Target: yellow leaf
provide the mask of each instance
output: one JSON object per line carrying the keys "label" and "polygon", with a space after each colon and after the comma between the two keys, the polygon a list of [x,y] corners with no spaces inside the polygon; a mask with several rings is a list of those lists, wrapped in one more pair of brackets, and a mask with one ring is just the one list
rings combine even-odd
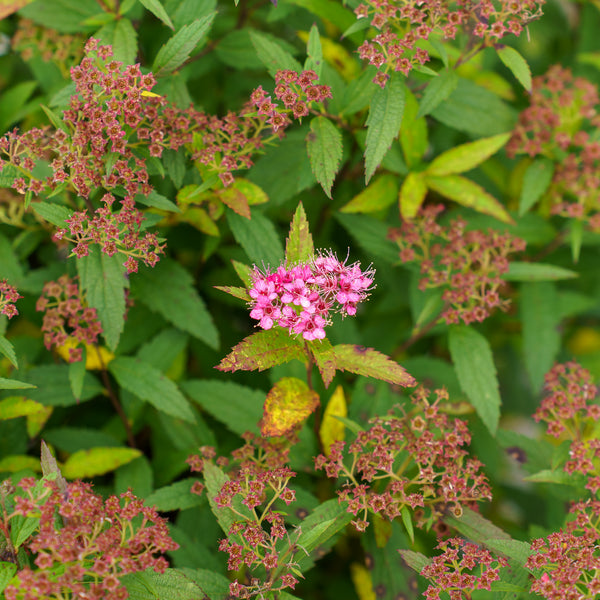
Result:
{"label": "yellow leaf", "polygon": [[600,333],[595,328],[587,327],[580,327],[567,342],[567,347],[573,354],[582,355],[591,354],[600,351]]}
{"label": "yellow leaf", "polygon": [[141,92],[141,95],[147,97],[157,97],[157,98],[161,97],[160,95],[149,91],[144,90],[144,91]]}
{"label": "yellow leaf", "polygon": [[95,447],[88,450],[81,450],[74,453],[66,460],[61,469],[63,476],[68,479],[90,478],[95,476],[104,474],[115,470],[119,467],[130,462],[141,455],[140,450],[131,448],[119,447]]}
{"label": "yellow leaf", "polygon": [[345,428],[343,423],[334,417],[347,417],[347,404],[342,386],[338,385],[331,397],[324,412],[319,434],[325,454],[329,456],[331,447],[334,442],[344,440]]}
{"label": "yellow leaf", "polygon": [[[100,347],[94,346],[95,345],[84,344],[86,348],[86,370],[102,370],[115,358],[114,354],[104,346]],[[69,350],[78,346],[79,342],[70,336],[63,345],[57,347],[57,352],[67,363],[69,360]]]}
{"label": "yellow leaf", "polygon": [[359,600],[376,600],[376,595],[373,589],[372,579],[369,570],[364,566],[358,563],[351,563],[350,568],[351,578],[355,588]]}

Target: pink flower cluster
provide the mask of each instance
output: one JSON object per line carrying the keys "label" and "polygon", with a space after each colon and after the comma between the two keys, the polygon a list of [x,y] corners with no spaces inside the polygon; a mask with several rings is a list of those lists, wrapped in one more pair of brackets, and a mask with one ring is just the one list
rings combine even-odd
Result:
{"label": "pink flower cluster", "polygon": [[264,273],[255,267],[252,276],[252,286],[249,290],[249,294],[253,301],[250,317],[259,321],[260,328],[271,329],[275,323],[289,330],[290,335],[302,334],[303,338],[308,341],[325,338],[325,328],[330,322],[330,311],[352,316],[356,314],[357,304],[367,298],[369,290],[373,288],[374,272],[372,268],[362,271],[358,262],[351,265],[340,262],[334,253],[330,252],[326,254],[320,254],[306,264],[302,264],[287,268],[281,265],[273,274],[267,269]]}
{"label": "pink flower cluster", "polygon": [[19,299],[23,297],[17,293],[17,289],[9,284],[6,279],[0,281],[0,314],[3,314],[10,318],[17,315],[18,311],[14,304]]}

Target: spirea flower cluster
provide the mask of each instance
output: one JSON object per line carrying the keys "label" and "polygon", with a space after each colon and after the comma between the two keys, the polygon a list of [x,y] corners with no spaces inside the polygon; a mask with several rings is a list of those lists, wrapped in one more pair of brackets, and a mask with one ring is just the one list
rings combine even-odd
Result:
{"label": "spirea flower cluster", "polygon": [[432,37],[440,36],[447,39],[454,39],[461,29],[469,36],[471,49],[494,45],[507,34],[519,35],[527,24],[540,16],[544,0],[461,0],[457,2],[443,2],[439,0],[411,0],[400,2],[396,0],[365,0],[354,10],[358,19],[369,19],[371,27],[379,32],[371,39],[366,40],[358,49],[359,57],[379,69],[374,81],[383,88],[386,84],[390,71],[400,72],[407,76],[412,69],[423,65],[430,60],[429,52],[419,45],[420,40],[427,41]]}
{"label": "spirea flower cluster", "polygon": [[533,540],[531,544],[532,553],[524,566],[536,573],[536,578],[531,587],[531,591],[549,600],[592,600],[600,596],[600,502],[596,500],[574,503],[569,512],[573,520],[567,523],[565,529],[551,534],[546,537]]}
{"label": "spirea flower cluster", "polygon": [[17,315],[18,311],[15,305],[15,302],[22,297],[18,292],[16,288],[8,283],[6,279],[0,280],[0,314],[5,314],[9,319]]}
{"label": "spirea flower cluster", "polygon": [[441,592],[447,592],[451,600],[470,600],[473,590],[491,590],[491,582],[499,580],[499,569],[509,563],[503,558],[496,558],[486,549],[457,537],[454,537],[441,542],[435,547],[443,552],[432,559],[431,563],[422,569],[421,574],[432,582],[423,595],[429,600],[440,600]]}
{"label": "spirea flower cluster", "polygon": [[[368,513],[377,514],[390,520],[397,518],[405,507],[410,508],[417,526],[427,528],[436,525],[447,509],[457,516],[461,515],[463,506],[474,506],[477,501],[491,498],[491,490],[484,475],[480,471],[483,463],[470,457],[465,449],[471,439],[466,422],[448,417],[441,409],[441,404],[449,399],[446,390],[435,390],[433,402],[429,390],[421,387],[411,396],[412,410],[406,413],[401,407],[391,412],[387,418],[376,418],[369,429],[359,432],[354,442],[347,446],[344,441],[333,442],[329,456],[321,455],[315,459],[315,469],[324,469],[328,477],[347,480],[338,494],[340,501],[348,502],[348,511],[358,517],[352,522],[358,531],[364,531],[369,526]],[[351,459],[345,462],[344,454]]]}
{"label": "spirea flower cluster", "polygon": [[144,506],[144,502],[129,491],[106,499],[93,492],[90,484],[79,482],[69,483],[64,493],[55,481],[45,481],[36,487],[34,478],[25,478],[18,484],[25,494],[15,497],[15,507],[11,519],[19,516],[39,519],[39,527],[25,545],[35,556],[32,567],[25,567],[17,573],[18,584],[10,584],[4,591],[7,600],[63,600],[67,598],[86,598],[90,600],[126,600],[128,592],[118,579],[122,575],[152,568],[158,572],[164,572],[168,564],[162,553],[177,549],[178,545],[170,538],[166,521],[158,515],[155,509]]}
{"label": "spirea flower cluster", "polygon": [[303,338],[308,341],[325,338],[325,328],[331,321],[330,313],[335,312],[352,316],[356,314],[357,305],[368,297],[368,292],[373,286],[375,270],[371,268],[362,271],[359,262],[350,265],[340,261],[334,253],[330,252],[325,254],[320,254],[307,263],[291,267],[281,266],[272,274],[268,268],[264,272],[255,267],[252,276],[252,285],[248,291],[252,301],[250,316],[258,321],[261,328],[270,329],[275,325],[289,329],[290,335],[302,334]]}
{"label": "spirea flower cluster", "polygon": [[545,75],[534,78],[529,107],[520,114],[518,123],[506,148],[510,157],[523,152],[531,157],[546,157],[554,162],[554,172],[552,182],[544,199],[551,213],[586,221],[595,230],[600,230],[600,143],[597,136],[600,119],[598,112],[600,99],[596,84],[581,77],[574,77],[571,71],[558,65],[553,65]]}
{"label": "spirea flower cluster", "polygon": [[63,274],[57,281],[52,281],[45,284],[41,295],[36,304],[36,311],[44,312],[42,328],[44,335],[44,344],[48,350],[69,343],[75,344],[69,350],[69,363],[82,360],[82,344],[95,344],[102,330],[96,309],[88,306],[77,281]]}
{"label": "spirea flower cluster", "polygon": [[500,233],[490,229],[487,233],[479,230],[468,230],[466,221],[460,218],[452,220],[447,227],[436,222],[436,217],[444,210],[442,205],[423,207],[415,219],[403,222],[401,228],[390,230],[388,237],[397,243],[400,248],[400,258],[404,263],[415,262],[420,263],[420,271],[423,276],[418,285],[421,290],[443,288],[442,299],[446,304],[440,316],[447,324],[457,323],[461,320],[466,324],[483,321],[497,308],[505,311],[511,302],[501,297],[498,290],[505,284],[500,276],[509,270],[509,254],[524,251],[526,242],[507,233]]}

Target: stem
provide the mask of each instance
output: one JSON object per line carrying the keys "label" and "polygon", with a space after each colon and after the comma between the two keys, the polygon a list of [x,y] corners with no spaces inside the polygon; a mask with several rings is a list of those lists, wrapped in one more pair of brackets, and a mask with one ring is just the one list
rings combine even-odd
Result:
{"label": "stem", "polygon": [[[413,329],[411,336],[400,346],[394,354],[402,353],[405,351],[417,341],[423,337],[436,326],[438,322],[438,318],[437,316],[430,321],[424,326],[420,328]],[[448,302],[443,307],[441,312],[443,312],[449,307]]]}

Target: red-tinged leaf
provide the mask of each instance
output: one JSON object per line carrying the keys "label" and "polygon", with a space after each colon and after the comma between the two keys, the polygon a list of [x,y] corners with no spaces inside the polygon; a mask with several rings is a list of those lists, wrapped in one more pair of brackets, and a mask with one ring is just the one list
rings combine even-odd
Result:
{"label": "red-tinged leaf", "polygon": [[217,289],[237,298],[238,298],[247,302],[251,302],[251,299],[246,288],[241,287],[229,286],[213,286]]}
{"label": "red-tinged leaf", "polygon": [[218,190],[217,195],[221,201],[235,212],[240,215],[248,219],[251,219],[250,207],[248,201],[248,200],[241,190],[237,189],[233,187]]}
{"label": "red-tinged leaf", "polygon": [[303,343],[292,337],[285,329],[277,327],[269,330],[262,330],[247,337],[234,347],[230,353],[214,368],[226,372],[234,372],[238,370],[257,370],[262,371],[271,367],[288,362],[294,359],[306,361],[306,354]]}
{"label": "red-tinged leaf", "polygon": [[416,385],[416,381],[404,368],[387,356],[371,348],[367,348],[363,346],[348,344],[334,346],[335,360],[337,369],[354,373],[360,375],[371,377],[393,384],[399,385],[405,387],[411,387]]}
{"label": "red-tinged leaf", "polygon": [[299,379],[292,377],[284,377],[269,392],[265,401],[263,417],[261,424],[261,434],[266,437],[282,436],[290,432],[298,425],[304,422],[319,404],[319,395],[308,387],[306,383]]}
{"label": "red-tinged leaf", "polygon": [[312,354],[314,361],[318,368],[326,388],[328,388],[335,375],[336,369],[336,359],[334,349],[328,340],[324,339],[325,340],[308,342],[308,346]]}
{"label": "red-tinged leaf", "polygon": [[34,0],[0,0],[0,20],[19,10],[20,9],[33,1]]}
{"label": "red-tinged leaf", "polygon": [[294,264],[308,261],[314,254],[314,246],[305,211],[300,201],[297,208],[291,223],[289,235],[286,241],[286,253],[285,258],[287,264]]}

